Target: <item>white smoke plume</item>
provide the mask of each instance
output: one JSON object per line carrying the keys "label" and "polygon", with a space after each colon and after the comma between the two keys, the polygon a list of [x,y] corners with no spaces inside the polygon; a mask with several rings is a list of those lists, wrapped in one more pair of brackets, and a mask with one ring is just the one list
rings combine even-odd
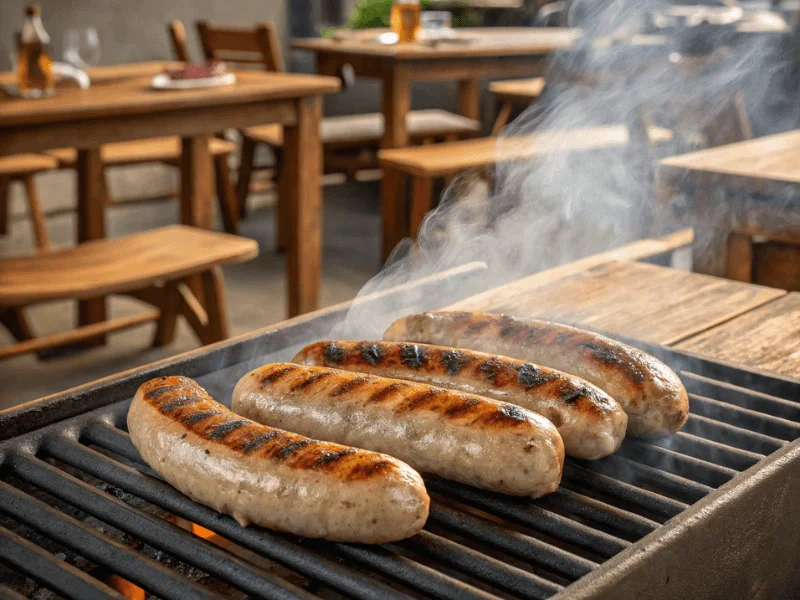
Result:
{"label": "white smoke plume", "polygon": [[[332,334],[349,338],[379,336],[390,320],[398,315],[431,308],[529,274],[647,236],[666,233],[686,224],[686,197],[678,195],[669,206],[656,206],[653,177],[658,158],[724,142],[730,123],[722,118],[730,113],[733,99],[744,98],[748,115],[763,134],[795,126],[796,116],[785,101],[794,58],[784,47],[786,34],[742,34],[735,23],[678,23],[661,38],[645,36],[656,15],[673,4],[664,0],[573,1],[569,24],[584,31],[578,47],[554,55],[547,70],[545,94],[503,131],[499,146],[518,136],[548,137],[548,151],[526,161],[503,163],[497,167],[491,192],[469,185],[470,176],[459,177],[444,193],[437,209],[425,219],[417,241],[404,240],[381,271],[360,291],[361,296],[411,281],[441,270],[474,261],[487,263],[487,274],[467,290],[443,284],[437,292],[380,306],[354,307]],[[593,127],[625,125],[630,142],[622,147],[578,152],[565,152],[565,131],[584,130],[578,137],[588,140]],[[672,133],[672,140],[652,141],[653,126]]]}

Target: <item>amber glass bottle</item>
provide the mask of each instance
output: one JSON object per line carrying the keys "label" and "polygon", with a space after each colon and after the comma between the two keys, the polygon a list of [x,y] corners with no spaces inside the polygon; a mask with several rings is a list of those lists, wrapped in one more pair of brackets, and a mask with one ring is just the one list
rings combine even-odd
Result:
{"label": "amber glass bottle", "polygon": [[17,44],[17,61],[18,91],[21,96],[35,98],[49,96],[53,94],[53,79],[50,38],[42,25],[40,9],[38,5],[29,5],[25,10],[25,20],[21,31],[18,35]]}

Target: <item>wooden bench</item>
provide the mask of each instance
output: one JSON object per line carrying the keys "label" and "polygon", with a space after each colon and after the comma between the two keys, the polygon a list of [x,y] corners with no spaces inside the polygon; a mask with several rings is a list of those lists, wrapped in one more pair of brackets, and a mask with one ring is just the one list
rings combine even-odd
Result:
{"label": "wooden bench", "polygon": [[[384,172],[381,188],[381,203],[383,227],[383,255],[384,261],[405,235],[416,236],[423,219],[432,206],[432,185],[435,178],[452,176],[469,169],[489,167],[499,162],[524,160],[555,152],[573,152],[624,147],[632,141],[628,129],[624,124],[552,132],[540,132],[532,135],[513,138],[501,138],[493,137],[422,146],[383,150],[379,152],[380,165]],[[647,130],[648,142],[653,144],[670,140],[672,135],[669,130],[650,126]],[[408,176],[412,179],[410,211],[405,208],[405,180]]]}
{"label": "wooden bench", "polygon": [[23,183],[24,187],[37,248],[41,251],[49,250],[49,238],[47,232],[45,219],[34,179],[34,175],[41,172],[58,168],[57,160],[41,154],[19,154],[0,158],[0,235],[6,234],[8,230],[9,212],[9,194],[10,182],[19,181]]}
{"label": "wooden bench", "polygon": [[[32,256],[0,260],[0,321],[18,342],[0,349],[0,359],[82,342],[89,343],[110,333],[154,321],[158,322],[152,344],[157,347],[173,341],[178,316],[182,314],[201,342],[205,345],[228,337],[225,309],[224,284],[220,265],[249,261],[258,254],[256,241],[221,233],[176,225],[117,238],[93,241],[68,249]],[[131,296],[152,305],[154,309],[135,315],[102,322],[42,337],[34,337],[22,310],[25,306],[62,299],[82,300],[100,297],[111,294]]]}
{"label": "wooden bench", "polygon": [[508,122],[515,106],[524,105],[529,105],[541,96],[545,86],[545,80],[542,76],[526,79],[490,82],[488,90],[501,105],[491,131],[492,136],[498,135],[502,129]]}

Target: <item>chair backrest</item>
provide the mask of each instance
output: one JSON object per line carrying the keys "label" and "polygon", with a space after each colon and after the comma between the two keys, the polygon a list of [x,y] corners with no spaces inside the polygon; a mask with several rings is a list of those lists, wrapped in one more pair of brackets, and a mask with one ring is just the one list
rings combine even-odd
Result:
{"label": "chair backrest", "polygon": [[252,28],[217,27],[205,21],[198,21],[196,24],[203,52],[207,60],[216,59],[234,63],[264,66],[267,71],[284,71],[284,64],[277,33],[273,24],[268,22],[263,22]]}
{"label": "chair backrest", "polygon": [[183,23],[179,20],[172,20],[168,26],[168,32],[174,57],[180,61],[187,62],[191,62],[186,39],[186,31]]}

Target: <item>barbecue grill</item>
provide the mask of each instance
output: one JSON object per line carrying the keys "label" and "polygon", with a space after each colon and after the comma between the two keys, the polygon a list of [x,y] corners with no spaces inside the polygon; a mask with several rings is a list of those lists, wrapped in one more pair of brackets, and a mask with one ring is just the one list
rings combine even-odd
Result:
{"label": "barbecue grill", "polygon": [[[468,599],[511,598],[791,598],[800,591],[800,521],[795,513],[800,492],[800,428],[800,382],[733,367],[675,351],[631,342],[657,355],[679,373],[691,396],[691,417],[681,434],[653,441],[627,440],[616,455],[594,462],[567,460],[562,485],[553,495],[534,501],[493,494],[441,479],[425,478],[432,500],[429,523],[421,534],[400,543],[372,546],[308,540],[255,527],[241,528],[233,519],[191,501],[156,476],[140,459],[126,432],[126,414],[132,394],[141,382],[166,373],[193,377],[217,398],[228,403],[235,380],[256,365],[290,358],[299,347],[323,336],[345,313],[344,307],[187,354],[22,407],[0,416],[0,576],[0,595],[15,598],[44,586],[67,598],[212,598],[354,598],[368,600],[409,598]],[[368,302],[387,302],[386,294]]]}

